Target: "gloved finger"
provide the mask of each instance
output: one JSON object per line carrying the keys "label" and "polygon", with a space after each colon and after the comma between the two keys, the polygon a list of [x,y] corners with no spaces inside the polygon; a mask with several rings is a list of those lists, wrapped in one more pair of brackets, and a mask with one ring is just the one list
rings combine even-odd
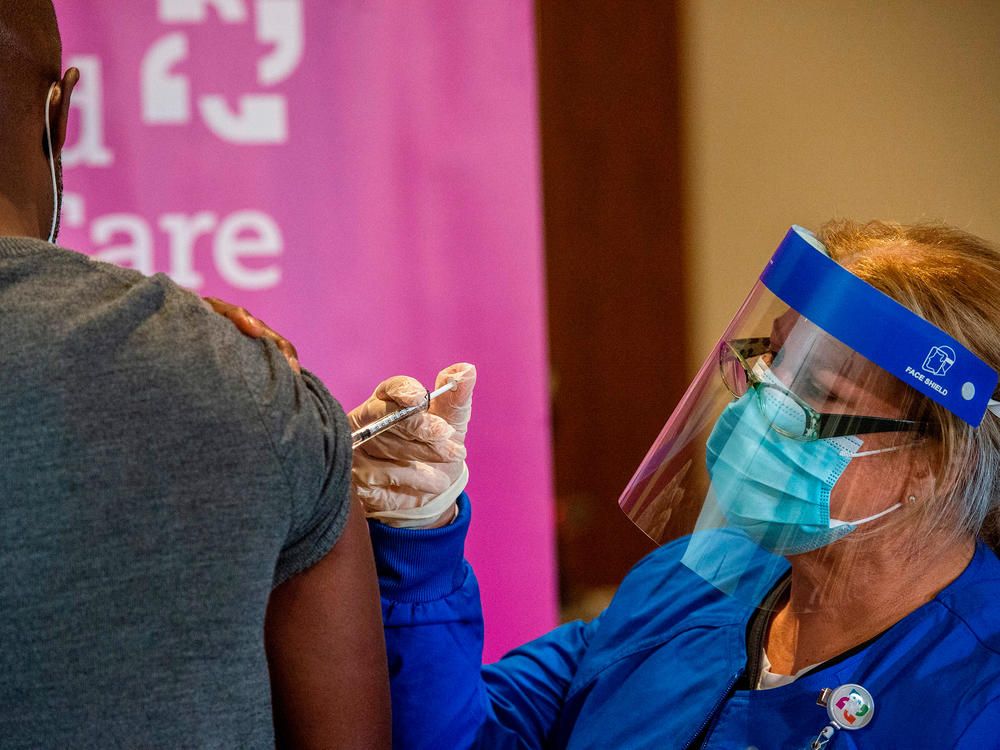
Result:
{"label": "gloved finger", "polygon": [[368,513],[373,513],[381,511],[394,511],[419,508],[431,500],[433,496],[427,495],[420,495],[419,501],[415,500],[416,495],[378,487],[366,487],[363,491],[353,494],[353,501],[360,502]]}
{"label": "gloved finger", "polygon": [[442,370],[437,376],[435,388],[443,386],[452,378],[456,383],[456,389],[443,394],[430,403],[430,412],[439,416],[448,422],[460,435],[464,436],[471,413],[472,396],[477,376],[477,372],[474,365],[467,363],[456,363]]}
{"label": "gloved finger", "polygon": [[348,415],[354,428],[364,425],[381,418],[387,414],[405,407],[379,396],[378,388],[375,393],[359,405],[350,411]]}
{"label": "gloved finger", "polygon": [[398,462],[366,459],[362,459],[352,464],[352,487],[365,487],[376,486],[399,491],[405,489],[428,494],[437,495],[444,491],[451,483],[446,472],[436,465],[415,461]]}
{"label": "gloved finger", "polygon": [[454,428],[446,421],[437,415],[427,412],[418,412],[396,424],[390,432],[404,439],[426,442],[437,442],[452,439],[456,434]]}
{"label": "gloved finger", "polygon": [[417,405],[423,402],[427,396],[427,389],[416,379],[406,376],[394,376],[385,380],[376,387],[373,397],[392,402],[401,407]]}
{"label": "gloved finger", "polygon": [[421,462],[395,462],[371,460],[365,457],[359,457],[352,467],[352,494],[364,502],[370,510],[374,498],[389,504],[377,509],[392,509],[400,507],[417,507],[427,500],[445,491],[454,481],[449,474],[434,465]]}
{"label": "gloved finger", "polygon": [[[399,433],[394,429],[382,434],[358,447],[356,453],[360,452],[374,459],[385,460],[412,460],[441,463],[465,460],[467,453],[465,447],[460,441],[445,439],[426,440],[413,438],[411,434]],[[445,426],[449,435],[455,435],[454,430],[442,420],[438,420]]]}
{"label": "gloved finger", "polygon": [[371,396],[365,401],[350,411],[347,415],[352,430],[355,430],[374,421],[383,417],[390,410],[394,411],[398,408],[396,405]]}
{"label": "gloved finger", "polygon": [[426,398],[426,390],[417,380],[404,376],[394,376],[380,383],[370,397],[363,403],[351,410],[348,415],[352,429],[356,429],[384,416],[391,411],[420,403],[421,399]]}

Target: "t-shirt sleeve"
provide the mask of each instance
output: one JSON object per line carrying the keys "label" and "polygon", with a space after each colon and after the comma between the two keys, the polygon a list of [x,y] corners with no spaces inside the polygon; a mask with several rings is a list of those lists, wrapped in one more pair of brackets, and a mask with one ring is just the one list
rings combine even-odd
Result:
{"label": "t-shirt sleeve", "polygon": [[349,490],[351,459],[350,429],[344,411],[316,376],[304,369],[300,375],[294,373],[273,342],[262,339],[246,339],[238,344],[241,371],[258,410],[288,486],[290,505],[289,523],[285,540],[276,565],[273,586],[278,585],[317,562],[330,551],[342,533],[349,513]]}

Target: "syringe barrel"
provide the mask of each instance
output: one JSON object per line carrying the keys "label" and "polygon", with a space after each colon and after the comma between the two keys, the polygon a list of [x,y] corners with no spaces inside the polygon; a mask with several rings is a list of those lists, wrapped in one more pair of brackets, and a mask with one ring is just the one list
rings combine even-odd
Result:
{"label": "syringe barrel", "polygon": [[364,442],[373,438],[415,413],[426,410],[428,406],[426,399],[423,403],[401,409],[386,415],[372,423],[352,433],[352,447],[356,448]]}
{"label": "syringe barrel", "polygon": [[426,395],[421,403],[392,412],[357,430],[352,433],[352,449],[355,449],[362,444],[391,428],[415,413],[428,410],[431,400],[444,393],[457,388],[457,382],[450,378],[446,384],[432,392],[426,390]]}

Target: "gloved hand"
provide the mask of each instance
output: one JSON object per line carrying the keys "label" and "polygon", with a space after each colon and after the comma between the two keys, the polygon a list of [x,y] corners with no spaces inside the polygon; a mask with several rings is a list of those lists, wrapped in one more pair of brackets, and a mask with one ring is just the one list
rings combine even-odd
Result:
{"label": "gloved hand", "polygon": [[[464,442],[471,411],[472,394],[477,374],[474,365],[460,362],[444,369],[437,376],[435,390],[454,378],[457,387],[432,400],[428,412],[413,415],[392,429],[358,447],[354,452],[352,471],[352,497],[362,502],[368,516],[393,526],[431,528],[451,523],[455,514],[455,502],[469,480]],[[426,390],[416,379],[396,375],[381,383],[370,398],[347,415],[353,431],[397,409],[418,404],[426,397]]]}

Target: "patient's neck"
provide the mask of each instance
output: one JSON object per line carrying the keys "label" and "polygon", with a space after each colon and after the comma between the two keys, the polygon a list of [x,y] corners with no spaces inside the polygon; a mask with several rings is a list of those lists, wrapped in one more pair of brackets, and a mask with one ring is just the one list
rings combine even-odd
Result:
{"label": "patient's neck", "polygon": [[0,193],[0,236],[19,236],[38,237],[37,221],[33,222],[27,218],[25,208],[14,203],[7,195]]}

